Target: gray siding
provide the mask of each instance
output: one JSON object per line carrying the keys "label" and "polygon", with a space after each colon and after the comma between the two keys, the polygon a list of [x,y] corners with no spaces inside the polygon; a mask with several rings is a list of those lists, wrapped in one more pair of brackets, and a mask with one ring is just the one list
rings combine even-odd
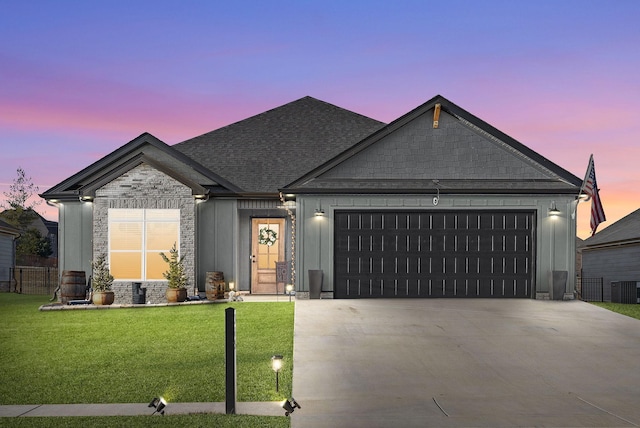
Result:
{"label": "gray siding", "polygon": [[93,204],[77,201],[66,201],[59,204],[59,233],[58,237],[59,259],[59,272],[66,270],[76,270],[80,271],[91,272],[92,245],[93,215]]}
{"label": "gray siding", "polygon": [[582,276],[585,278],[597,278],[602,277],[604,285],[616,281],[635,281],[640,282],[640,244],[635,245],[595,249],[583,249],[582,256]]}
{"label": "gray siding", "polygon": [[223,272],[226,282],[236,281],[240,287],[241,283],[238,279],[238,234],[237,201],[233,199],[212,199],[197,204],[197,239],[198,257],[197,280],[199,291],[205,291],[206,272],[215,271]]}
{"label": "gray siding", "polygon": [[15,258],[14,255],[14,240],[12,235],[8,235],[0,234],[0,282],[6,281],[10,281],[10,271],[12,267],[14,267]]}
{"label": "gray siding", "polygon": [[[296,247],[298,264],[296,289],[303,292],[308,292],[308,270],[322,269],[324,273],[323,290],[333,290],[334,210],[340,209],[359,210],[371,209],[382,210],[448,210],[457,211],[485,209],[489,210],[520,209],[529,209],[536,212],[535,285],[538,298],[549,298],[552,271],[561,270],[569,272],[565,293],[572,293],[575,285],[575,219],[570,218],[574,198],[560,195],[546,196],[540,198],[521,196],[489,196],[485,195],[469,196],[442,196],[437,206],[433,205],[431,196],[396,196],[380,195],[378,196],[302,196],[298,198],[297,221],[298,229]],[[548,216],[548,209],[553,200],[563,214],[555,218]],[[315,217],[315,210],[321,208],[325,213],[325,217]]]}
{"label": "gray siding", "polygon": [[439,129],[433,129],[431,110],[419,118],[415,119],[355,156],[338,165],[321,177],[325,179],[347,178],[370,179],[382,178],[387,179],[469,179],[473,180],[486,179],[499,179],[510,180],[527,178],[532,179],[541,179],[548,178],[548,173],[524,158],[506,144],[461,125],[460,121],[443,112],[440,117]]}

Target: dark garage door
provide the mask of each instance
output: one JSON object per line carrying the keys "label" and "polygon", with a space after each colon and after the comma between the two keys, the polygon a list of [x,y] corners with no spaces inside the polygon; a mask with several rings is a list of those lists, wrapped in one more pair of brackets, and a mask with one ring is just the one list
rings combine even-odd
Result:
{"label": "dark garage door", "polygon": [[532,211],[407,212],[337,211],[335,215],[335,243],[334,258],[335,298],[414,297],[486,297],[531,298],[534,275],[535,216]]}

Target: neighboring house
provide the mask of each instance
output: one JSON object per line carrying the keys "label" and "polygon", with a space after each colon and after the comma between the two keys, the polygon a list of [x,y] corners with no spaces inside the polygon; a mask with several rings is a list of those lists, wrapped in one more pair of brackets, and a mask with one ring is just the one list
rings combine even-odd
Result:
{"label": "neighboring house", "polygon": [[11,273],[13,268],[15,268],[16,248],[15,241],[20,235],[19,230],[0,219],[0,291],[10,291],[12,278]]}
{"label": "neighboring house", "polygon": [[640,282],[640,208],[604,229],[584,241],[582,248],[582,278],[602,278],[605,290],[605,299],[610,296],[608,292],[611,282],[624,281],[631,281]]}
{"label": "neighboring house", "polygon": [[[339,298],[376,297],[493,297],[550,298],[553,271],[566,272],[569,278],[554,298],[571,298],[575,280],[575,220],[571,216],[582,180],[439,95],[388,125],[315,99],[309,96],[170,147],[146,132],[41,195],[59,207],[59,269],[89,271],[91,259],[102,252],[108,254],[119,300],[130,301],[132,281],[143,282],[151,299],[164,300],[163,264],[157,253],[178,244],[192,287],[204,291],[207,272],[223,271],[226,281],[234,281],[240,290],[256,293],[283,292],[276,281],[275,261],[293,262],[295,286],[299,297],[309,296],[308,270],[324,271],[323,296]],[[560,213],[549,214],[554,206]]]}
{"label": "neighboring house", "polygon": [[[39,232],[41,236],[49,239],[52,253],[45,259],[39,257],[34,261],[29,261],[29,263],[35,263],[38,265],[57,266],[58,248],[58,223],[54,221],[48,220],[34,210],[29,209],[34,218],[28,226],[28,228],[34,228]],[[1,212],[0,216],[12,210],[11,209]]]}

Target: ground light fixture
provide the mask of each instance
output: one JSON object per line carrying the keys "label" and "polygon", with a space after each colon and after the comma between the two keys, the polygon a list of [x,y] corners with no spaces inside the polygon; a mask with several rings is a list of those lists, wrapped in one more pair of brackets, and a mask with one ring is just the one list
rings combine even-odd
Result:
{"label": "ground light fixture", "polygon": [[276,354],[271,357],[272,368],[275,372],[276,376],[276,392],[280,391],[279,390],[279,372],[282,366],[283,355]]}
{"label": "ground light fixture", "polygon": [[286,291],[289,296],[289,302],[291,302],[291,296],[293,289],[293,284],[287,284],[286,287]]}
{"label": "ground light fixture", "polygon": [[285,411],[285,416],[288,416],[295,411],[295,408],[302,408],[292,396],[291,398],[282,402],[281,406]]}
{"label": "ground light fixture", "polygon": [[158,413],[164,416],[165,410],[167,404],[166,400],[162,397],[154,397],[152,401],[149,403],[148,407],[152,407],[155,409],[152,415],[156,413]]}

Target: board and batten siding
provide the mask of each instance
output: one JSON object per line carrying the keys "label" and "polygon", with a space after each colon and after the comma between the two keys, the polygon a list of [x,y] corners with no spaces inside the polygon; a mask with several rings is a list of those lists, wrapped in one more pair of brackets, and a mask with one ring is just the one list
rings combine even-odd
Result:
{"label": "board and batten siding", "polygon": [[[402,195],[370,195],[354,196],[332,195],[300,195],[297,201],[297,212],[298,232],[296,242],[296,257],[298,262],[295,288],[305,294],[309,291],[308,271],[320,269],[324,272],[323,291],[333,294],[335,290],[333,281],[334,267],[334,225],[335,211],[347,210],[406,211],[422,212],[439,211],[457,212],[486,210],[491,211],[524,210],[533,212],[535,219],[534,250],[535,288],[532,297],[542,299],[550,298],[553,271],[567,271],[567,283],[565,289],[565,298],[571,298],[575,285],[575,219],[570,218],[575,198],[565,195],[522,196],[518,195],[458,195],[442,196],[437,206],[433,205],[433,195],[406,196]],[[548,214],[549,208],[553,201],[561,212],[560,216],[551,218]],[[316,210],[324,210],[324,216],[315,216]]]}

